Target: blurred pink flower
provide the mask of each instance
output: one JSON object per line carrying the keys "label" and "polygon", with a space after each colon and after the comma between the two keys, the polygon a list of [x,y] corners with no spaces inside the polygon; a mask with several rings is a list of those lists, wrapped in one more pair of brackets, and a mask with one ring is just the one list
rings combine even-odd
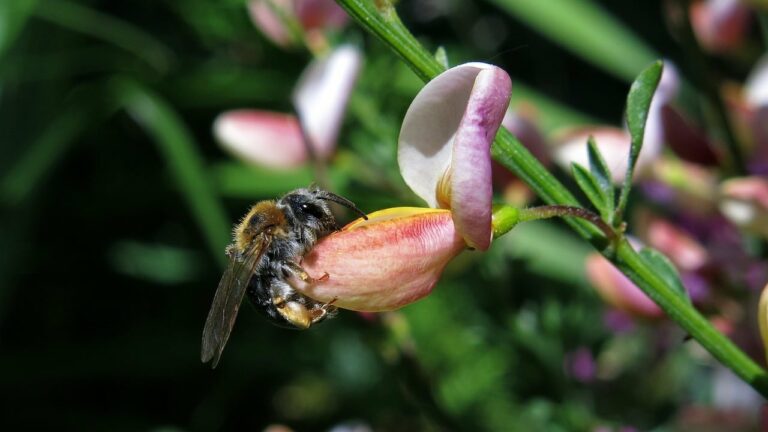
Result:
{"label": "blurred pink flower", "polygon": [[[565,169],[569,171],[572,163],[577,163],[588,168],[587,142],[590,135],[594,137],[596,144],[607,164],[614,182],[619,184],[624,180],[631,143],[630,135],[626,129],[616,127],[599,125],[591,127],[583,127],[561,131],[555,136],[554,160]],[[679,75],[677,70],[671,62],[665,62],[662,77],[652,100],[647,119],[642,149],[637,160],[635,171],[636,176],[642,176],[647,168],[661,153],[665,138],[663,109],[676,97],[679,90]]]}
{"label": "blurred pink flower", "polygon": [[482,250],[489,248],[492,234],[491,222],[491,171],[490,146],[500,125],[509,101],[511,82],[506,72],[494,66],[478,63],[469,63],[450,69],[429,82],[414,99],[404,119],[399,141],[398,160],[405,182],[432,208],[394,208],[372,213],[368,221],[358,220],[321,240],[305,258],[302,264],[317,281],[297,287],[311,297],[345,308],[362,311],[381,311],[395,309],[426,296],[437,282],[445,265],[467,246]]}
{"label": "blurred pink flower", "polygon": [[349,19],[345,11],[332,0],[248,0],[248,9],[250,16],[255,26],[277,45],[283,47],[288,47],[299,43],[294,39],[285,20],[291,20],[298,24],[310,39],[316,37],[316,33],[320,33],[329,29],[337,29],[343,27]]}
{"label": "blurred pink flower", "polygon": [[587,258],[586,264],[587,276],[590,282],[596,289],[601,298],[613,307],[636,317],[650,319],[657,319],[663,317],[664,313],[645,293],[601,255],[597,253],[592,253]]}
{"label": "blurred pink flower", "polygon": [[[508,109],[501,124],[509,131],[545,166],[551,166],[550,150],[543,134],[537,126],[535,109],[529,105],[521,105],[514,111]],[[533,191],[521,180],[506,168],[497,162],[492,160],[492,169],[493,187],[503,196],[504,201],[518,207],[523,207],[530,203],[534,196]]]}
{"label": "blurred pink flower", "polygon": [[351,93],[361,65],[361,55],[358,49],[348,44],[338,48],[326,57],[312,62],[299,79],[293,97],[294,106],[298,115],[275,113],[261,110],[245,109],[223,112],[214,122],[214,135],[224,148],[248,162],[274,168],[290,168],[299,166],[307,162],[310,156],[307,146],[311,146],[315,156],[322,160],[329,158],[333,153],[348,99]]}
{"label": "blurred pink flower", "polygon": [[731,222],[740,227],[764,237],[768,239],[768,178],[756,177],[741,177],[727,180],[720,185],[720,210]]}
{"label": "blurred pink flower", "polygon": [[692,26],[697,39],[705,50],[715,53],[725,53],[740,47],[748,33],[750,21],[750,11],[742,0],[702,0],[691,3],[689,13]]}

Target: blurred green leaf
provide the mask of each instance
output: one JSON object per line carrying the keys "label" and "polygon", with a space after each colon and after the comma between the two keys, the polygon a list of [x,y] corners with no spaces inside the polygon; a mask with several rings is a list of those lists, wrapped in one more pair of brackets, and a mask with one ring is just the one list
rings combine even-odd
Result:
{"label": "blurred green leaf", "polygon": [[274,104],[279,103],[286,105],[287,111],[289,98],[297,77],[275,69],[258,68],[249,69],[239,66],[216,64],[204,66],[188,71],[183,75],[175,78],[168,83],[168,95],[176,104],[186,107],[225,107],[235,105],[245,105],[252,106],[268,103]]}
{"label": "blurred green leaf", "polygon": [[670,287],[679,295],[687,301],[690,302],[689,296],[684,286],[681,281],[679,273],[672,262],[662,253],[652,248],[646,247],[638,252],[665,282]]}
{"label": "blurred green leaf", "polygon": [[114,245],[109,252],[109,258],[112,264],[118,272],[134,277],[162,284],[175,284],[192,280],[198,275],[200,267],[198,257],[192,251],[161,244],[147,244],[130,241],[122,241]]}
{"label": "blurred green leaf", "polygon": [[204,160],[189,131],[178,116],[166,102],[136,82],[126,79],[121,79],[114,82],[115,91],[122,99],[128,112],[151,137],[166,161],[176,184],[181,191],[201,229],[211,251],[222,267],[226,261],[224,251],[227,244],[231,225],[205,169]]}
{"label": "blurred green leaf", "polygon": [[536,123],[545,132],[550,133],[560,128],[599,123],[599,121],[566,106],[559,102],[552,99],[536,90],[521,83],[517,80],[514,80],[510,105],[513,110],[525,109],[526,106],[533,106],[537,115],[535,118]]}
{"label": "blurred green leaf", "polygon": [[222,162],[212,166],[211,170],[212,178],[219,192],[226,196],[253,200],[260,198],[272,198],[280,196],[293,189],[306,187],[315,180],[314,173],[310,166],[289,170],[272,170],[265,168],[252,166],[237,162]]}
{"label": "blurred green leaf", "polygon": [[595,142],[594,137],[590,136],[588,140],[588,155],[590,171],[603,194],[605,201],[604,206],[600,208],[601,217],[610,224],[612,223],[613,213],[615,202],[614,188],[611,173]]}
{"label": "blurred green leaf", "polygon": [[585,194],[589,200],[602,216],[609,209],[608,198],[600,183],[593,173],[577,163],[573,163],[571,167],[573,176],[580,188]]}
{"label": "blurred green leaf", "polygon": [[5,0],[0,2],[0,59],[5,52],[13,43],[18,34],[24,26],[34,10],[39,0]]}
{"label": "blurred green leaf", "polygon": [[81,4],[64,0],[41,0],[41,4],[35,11],[36,16],[65,28],[100,39],[119,47],[133,54],[146,62],[159,72],[166,72],[169,68],[174,56],[173,52],[153,36],[136,25],[87,7]]}
{"label": "blurred green leaf", "polygon": [[590,0],[488,0],[585,60],[626,81],[632,80],[637,72],[658,56],[623,24]]}
{"label": "blurred green leaf", "polygon": [[[591,247],[573,236],[567,231],[557,227],[555,223],[548,221],[532,221],[519,225],[508,234],[495,241],[491,252],[498,250],[511,256],[526,259],[531,270],[546,277],[567,283],[571,285],[587,285],[585,266],[586,255],[594,250]],[[552,253],[552,245],[558,245],[556,253]]]}
{"label": "blurred green leaf", "polygon": [[85,85],[73,90],[71,97],[59,111],[59,116],[47,123],[41,134],[25,149],[21,156],[0,179],[0,201],[12,205],[16,205],[27,198],[53,168],[79,136],[83,134],[96,123],[112,115],[118,108],[117,102],[106,97],[106,88],[102,85]]}
{"label": "blurred green leaf", "polygon": [[662,75],[663,65],[662,61],[656,61],[641,72],[630,88],[627,99],[626,117],[627,125],[631,138],[631,146],[625,179],[623,184],[619,201],[616,211],[615,221],[620,221],[622,213],[626,205],[634,174],[634,169],[643,144],[645,129],[651,102]]}

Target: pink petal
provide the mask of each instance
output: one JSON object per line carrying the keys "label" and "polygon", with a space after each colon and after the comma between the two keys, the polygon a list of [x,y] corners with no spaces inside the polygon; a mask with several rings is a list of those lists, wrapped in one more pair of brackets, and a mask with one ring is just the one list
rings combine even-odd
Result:
{"label": "pink petal", "polygon": [[343,9],[333,0],[299,0],[297,3],[297,15],[303,27],[309,30],[323,28],[341,28],[349,21],[349,17]]}
{"label": "pink petal", "polygon": [[247,5],[250,17],[255,27],[261,31],[265,36],[277,45],[283,47],[287,47],[296,42],[292,38],[282,19],[272,8],[280,8],[287,16],[294,16],[294,0],[249,0]]}
{"label": "pink petal", "polygon": [[295,116],[264,111],[254,110],[237,110],[223,113],[216,118],[213,128],[215,137],[224,148],[238,157],[255,164],[276,168],[290,168],[298,166],[307,161],[307,154],[303,136],[297,120]]}
{"label": "pink petal", "polygon": [[293,97],[293,102],[309,138],[319,157],[326,158],[333,152],[348,100],[353,88],[362,63],[362,56],[358,49],[350,45],[344,45],[337,48],[328,56],[322,59],[313,61],[304,72],[298,82]]}
{"label": "pink petal", "polygon": [[454,139],[450,177],[451,183],[451,207],[455,226],[470,246],[480,250],[485,250],[490,246],[491,234],[492,179],[490,149],[508,106],[511,89],[511,81],[507,73],[496,67],[482,70],[477,77],[463,118]]}
{"label": "pink petal", "polygon": [[297,285],[307,296],[347,309],[370,312],[392,310],[413,302],[429,294],[439,278],[445,265],[467,246],[455,230],[450,211],[419,208],[394,208],[369,214],[369,221],[357,220],[341,230],[321,240],[303,260],[302,265],[312,277],[319,278],[327,272],[328,278],[308,286]]}
{"label": "pink petal", "polygon": [[426,85],[415,98],[405,116],[399,139],[398,160],[403,178],[413,191],[432,207],[452,208],[457,227],[470,245],[479,249],[486,249],[490,242],[490,229],[491,180],[490,147],[508,105],[511,82],[507,74],[497,67],[480,63],[470,63],[455,67],[441,74]]}
{"label": "pink petal", "polygon": [[742,43],[747,33],[749,24],[749,9],[739,0],[705,0],[692,3],[690,9],[691,23],[699,43],[707,50],[717,53],[723,53],[738,48]]}
{"label": "pink petal", "polygon": [[663,311],[632,282],[601,255],[594,253],[587,258],[586,266],[588,278],[597,290],[600,296],[610,305],[633,316],[652,319],[664,316]]}
{"label": "pink petal", "polygon": [[662,219],[653,219],[650,223],[647,229],[647,233],[648,243],[653,247],[669,257],[672,262],[682,271],[695,271],[700,269],[708,262],[709,258],[707,250],[698,242],[692,237],[672,224]]}

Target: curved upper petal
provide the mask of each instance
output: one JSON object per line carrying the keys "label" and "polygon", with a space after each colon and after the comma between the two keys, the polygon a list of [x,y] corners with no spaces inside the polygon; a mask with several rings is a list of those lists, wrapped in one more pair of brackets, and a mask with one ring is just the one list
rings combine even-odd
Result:
{"label": "curved upper petal", "polygon": [[359,50],[351,45],[344,45],[337,48],[326,57],[312,62],[303,73],[298,82],[293,95],[293,103],[309,139],[318,156],[324,158],[330,155],[334,150],[338,133],[342,123],[347,103],[358,75],[362,61],[362,56]]}
{"label": "curved upper petal", "polygon": [[275,168],[291,168],[303,164],[307,159],[306,147],[296,116],[265,111],[244,109],[224,112],[217,117],[213,125],[214,135],[221,145],[236,156],[249,162]]}
{"label": "curved upper petal", "polygon": [[509,76],[501,68],[481,63],[469,63],[449,69],[431,81],[419,92],[406,113],[399,138],[398,157],[401,173],[408,186],[432,207],[451,208],[457,228],[470,246],[485,250],[490,243],[491,201],[492,196],[490,147],[508,106],[511,84]]}
{"label": "curved upper petal", "polygon": [[454,227],[450,212],[446,210],[421,208],[394,208],[372,213],[367,221],[360,219],[321,240],[303,259],[302,266],[313,277],[318,279],[327,273],[328,277],[310,284],[294,283],[304,294],[319,301],[330,302],[339,307],[359,311],[382,311],[395,309],[417,300],[429,294],[439,278],[446,264],[467,246]]}

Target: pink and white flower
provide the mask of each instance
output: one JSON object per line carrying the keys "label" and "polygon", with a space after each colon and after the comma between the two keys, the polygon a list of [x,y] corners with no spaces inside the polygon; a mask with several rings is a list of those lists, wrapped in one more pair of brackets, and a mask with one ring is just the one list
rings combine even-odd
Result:
{"label": "pink and white flower", "polygon": [[437,282],[446,264],[466,247],[484,250],[490,246],[492,233],[491,206],[492,193],[490,147],[509,103],[511,82],[507,73],[497,67],[480,63],[469,63],[452,68],[429,82],[415,98],[404,119],[399,141],[398,160],[401,172],[407,184],[428,204],[430,208],[394,208],[372,213],[367,221],[358,220],[320,241],[301,263],[310,275],[318,279],[327,272],[328,278],[303,287],[304,293],[317,300],[331,302],[340,307],[360,311],[381,311],[395,309],[426,296]]}

